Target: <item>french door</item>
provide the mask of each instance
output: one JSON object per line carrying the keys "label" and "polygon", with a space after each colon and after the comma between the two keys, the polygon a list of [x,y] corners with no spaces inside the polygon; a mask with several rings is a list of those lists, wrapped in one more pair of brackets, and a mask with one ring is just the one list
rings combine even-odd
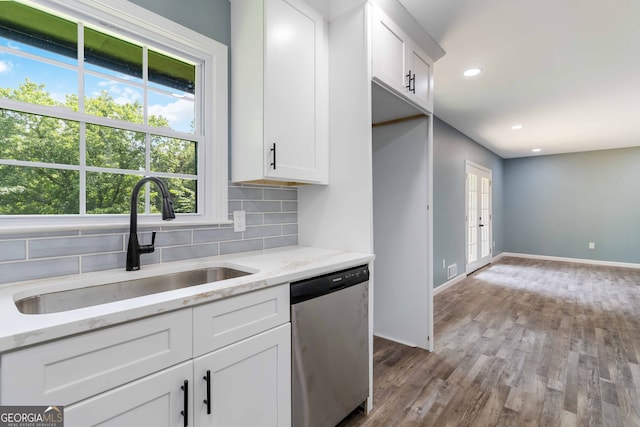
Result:
{"label": "french door", "polygon": [[492,188],[491,170],[468,161],[465,168],[466,175],[466,272],[470,273],[490,263],[492,256]]}

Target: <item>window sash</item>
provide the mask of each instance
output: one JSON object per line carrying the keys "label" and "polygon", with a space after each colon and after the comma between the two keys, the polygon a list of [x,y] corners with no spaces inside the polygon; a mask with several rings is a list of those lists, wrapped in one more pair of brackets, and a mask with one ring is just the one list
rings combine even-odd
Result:
{"label": "window sash", "polygon": [[[196,90],[200,90],[201,103],[196,103],[195,120],[195,134],[122,121],[76,112],[66,108],[35,105],[12,100],[0,99],[0,108],[47,116],[84,123],[120,128],[125,130],[153,135],[196,142],[199,148],[197,155],[198,185],[197,192],[199,196],[197,214],[181,216],[173,223],[228,222],[227,201],[227,47],[157,15],[145,9],[122,0],[25,0],[24,3],[32,7],[40,8],[55,15],[70,16],[75,21],[85,22],[100,31],[105,27],[107,31],[121,33],[123,40],[132,39],[136,44],[145,45],[161,54],[179,51],[180,56],[202,65],[196,65]],[[104,218],[73,216],[74,229],[80,225],[89,227],[121,222],[122,215],[104,215]],[[57,228],[69,223],[69,219],[61,215],[45,219],[37,228]],[[30,218],[3,216],[0,223],[0,229],[24,223]],[[121,170],[87,166],[81,161],[78,167],[86,172],[124,172]],[[192,174],[154,173],[153,175],[168,178],[193,178]],[[19,161],[4,160],[2,164],[21,165]],[[45,164],[39,166],[61,168],[61,165]],[[142,176],[144,172],[136,171],[123,171]],[[150,222],[160,222],[155,218],[149,218]],[[80,92],[78,101],[82,102],[83,98]],[[85,73],[95,73],[85,69]],[[28,163],[33,166],[40,164]]]}

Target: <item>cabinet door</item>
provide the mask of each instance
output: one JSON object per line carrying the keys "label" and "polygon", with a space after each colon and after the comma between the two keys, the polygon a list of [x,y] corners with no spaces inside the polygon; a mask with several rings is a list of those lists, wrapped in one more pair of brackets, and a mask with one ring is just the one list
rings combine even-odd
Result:
{"label": "cabinet door", "polygon": [[[291,380],[290,323],[283,325],[211,353],[194,360],[194,385],[195,391],[194,408],[195,426],[237,427],[289,427],[291,423]],[[205,402],[207,398],[207,371],[209,371],[210,403],[210,414]]]}
{"label": "cabinet door", "polygon": [[414,102],[429,112],[433,111],[432,77],[433,69],[433,61],[422,51],[413,44],[409,44],[409,71],[416,77],[412,84],[414,89],[410,95]]}
{"label": "cabinet door", "polygon": [[171,368],[157,373],[65,408],[64,412],[65,426],[72,427],[102,426],[127,427],[151,426],[158,427],[181,427],[185,425],[184,415],[180,412],[185,410],[185,398],[184,381],[187,381],[188,400],[187,405],[188,425],[192,425],[192,416],[190,408],[193,394],[192,375],[192,362],[186,362]]}
{"label": "cabinet door", "polygon": [[402,94],[408,91],[407,87],[408,82],[406,65],[407,43],[407,37],[402,30],[376,7],[373,11],[372,46],[372,75],[374,79],[388,88]]}
{"label": "cabinet door", "polygon": [[265,39],[265,135],[265,175],[269,177],[305,181],[321,181],[322,147],[327,145],[322,136],[322,115],[326,114],[320,106],[321,97],[327,95],[320,92],[320,81],[324,78],[322,70],[322,55],[323,19],[316,12],[300,1],[292,0],[265,0]]}

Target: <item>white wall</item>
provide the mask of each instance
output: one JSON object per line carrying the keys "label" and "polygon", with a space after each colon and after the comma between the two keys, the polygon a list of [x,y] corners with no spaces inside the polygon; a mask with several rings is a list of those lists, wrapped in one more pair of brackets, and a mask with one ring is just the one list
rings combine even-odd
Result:
{"label": "white wall", "polygon": [[300,186],[298,192],[298,202],[299,244],[313,246],[369,253],[373,252],[372,233],[371,133],[371,109],[370,72],[366,18],[365,8],[358,8],[329,23],[329,92],[330,106],[329,119],[330,161],[328,186]]}

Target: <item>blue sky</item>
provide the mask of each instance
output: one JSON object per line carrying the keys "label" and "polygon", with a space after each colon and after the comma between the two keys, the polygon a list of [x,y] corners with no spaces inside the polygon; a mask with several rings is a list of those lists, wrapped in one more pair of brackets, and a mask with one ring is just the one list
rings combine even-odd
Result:
{"label": "blue sky", "polygon": [[[44,84],[46,89],[56,101],[63,102],[67,94],[77,94],[77,72],[57,66],[23,57],[18,52],[26,52],[52,59],[71,65],[76,65],[77,60],[29,46],[15,41],[0,37],[0,46],[6,47],[16,54],[0,50],[0,87],[7,88],[16,88],[23,82],[27,73],[31,81],[40,84]],[[191,132],[191,122],[194,116],[193,95],[167,88],[174,96],[164,94],[157,92],[149,91],[149,113],[156,115],[161,115],[168,120],[172,129],[187,132]],[[90,96],[98,94],[103,90],[107,91],[117,103],[131,103],[138,101],[142,103],[143,93],[141,88],[136,86],[86,74],[85,79],[85,93]],[[136,79],[102,68],[90,67],[110,75],[130,80]]]}

